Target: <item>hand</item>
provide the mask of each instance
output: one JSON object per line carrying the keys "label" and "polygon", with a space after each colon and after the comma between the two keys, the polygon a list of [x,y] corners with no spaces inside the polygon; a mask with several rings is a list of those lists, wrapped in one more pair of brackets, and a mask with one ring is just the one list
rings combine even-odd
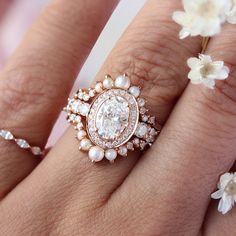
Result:
{"label": "hand", "polygon": [[[165,0],[149,0],[119,41],[98,74],[96,80],[102,79],[106,73],[116,76],[125,72],[129,74],[133,83],[143,87],[142,96],[146,98],[150,112],[158,117],[159,123],[163,125],[163,129],[155,144],[143,155],[137,154],[116,160],[114,165],[104,162],[97,164],[90,163],[84,154],[78,150],[78,143],[74,138],[74,131],[71,127],[40,163],[35,157],[11,143],[1,140],[0,147],[0,234],[6,236],[11,235],[142,235],[235,235],[236,231],[234,225],[236,214],[234,210],[224,217],[218,213],[216,205],[210,201],[210,194],[214,191],[219,175],[231,168],[235,160],[236,146],[236,66],[236,28],[232,25],[225,25],[222,34],[211,40],[206,53],[217,59],[225,61],[232,71],[229,80],[217,83],[217,88],[212,91],[201,86],[188,85],[186,59],[201,53],[201,38],[192,38],[180,41],[178,37],[179,26],[172,21],[171,16],[175,10],[181,9],[181,1]],[[81,0],[70,1],[54,0],[42,14],[6,67],[2,72],[0,83],[0,113],[1,127],[9,130],[19,137],[23,137],[38,146],[44,146],[54,123],[67,98],[77,74],[117,1],[113,0],[101,0],[97,1]]]}

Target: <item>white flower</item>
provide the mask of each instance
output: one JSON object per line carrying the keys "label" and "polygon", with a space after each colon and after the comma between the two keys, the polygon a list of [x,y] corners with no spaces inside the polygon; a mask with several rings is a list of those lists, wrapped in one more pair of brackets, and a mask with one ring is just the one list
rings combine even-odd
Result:
{"label": "white flower", "polygon": [[182,26],[182,29],[179,34],[180,40],[189,36],[195,36],[199,35],[203,37],[209,37],[220,33],[221,28],[221,24],[226,21],[226,15],[225,13],[226,9],[229,9],[229,0],[182,0],[184,9],[186,11],[178,11],[174,12],[173,16],[173,20]]}
{"label": "white flower", "polygon": [[220,201],[218,207],[218,211],[222,213],[223,214],[225,214],[232,209],[233,206],[236,201],[236,173],[232,174],[233,173],[224,173],[220,178],[220,180],[218,184],[218,190],[215,192],[211,194],[211,198],[216,199],[220,199]]}
{"label": "white flower", "polygon": [[232,24],[236,24],[236,0],[229,0],[229,2],[228,9],[226,9],[226,13],[227,21],[228,22]]}
{"label": "white flower", "polygon": [[193,57],[188,59],[187,63],[191,70],[188,75],[188,77],[191,81],[192,84],[202,84],[212,89],[215,87],[215,80],[224,80],[228,78],[230,69],[226,66],[225,66],[223,61],[213,61],[210,56],[201,54],[199,54],[199,58],[197,58]]}

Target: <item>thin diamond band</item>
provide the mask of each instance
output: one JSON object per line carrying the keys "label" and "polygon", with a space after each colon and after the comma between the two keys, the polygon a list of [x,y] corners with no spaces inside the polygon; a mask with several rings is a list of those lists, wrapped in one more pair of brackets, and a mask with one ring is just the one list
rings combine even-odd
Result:
{"label": "thin diamond band", "polygon": [[14,137],[14,136],[10,131],[6,130],[0,130],[0,137],[1,137],[6,140],[10,141],[14,141],[20,148],[28,150],[34,155],[37,156],[42,156],[44,153],[42,149],[40,147],[36,146],[32,146],[24,139]]}

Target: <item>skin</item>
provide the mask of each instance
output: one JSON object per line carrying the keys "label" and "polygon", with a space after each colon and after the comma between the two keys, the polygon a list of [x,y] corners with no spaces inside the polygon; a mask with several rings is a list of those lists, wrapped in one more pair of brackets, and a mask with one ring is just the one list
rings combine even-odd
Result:
{"label": "skin", "polygon": [[[138,153],[117,160],[114,165],[104,162],[93,165],[87,160],[86,155],[78,150],[78,144],[74,137],[74,131],[71,127],[41,162],[33,156],[15,145],[4,141],[0,141],[0,235],[146,235],[235,235],[236,210],[224,216],[217,212],[217,202],[211,202],[210,195],[214,190],[220,174],[230,170],[234,165],[236,149],[236,47],[236,26],[226,24],[221,34],[212,38],[205,51],[216,60],[222,60],[231,68],[230,79],[218,82],[215,90],[188,84],[186,59],[201,52],[201,38],[191,38],[180,41],[177,36],[180,27],[171,20],[172,11],[181,9],[181,2],[170,0],[149,0],[120,39],[96,77],[97,82],[108,73],[114,76],[128,72],[133,83],[143,87],[142,96],[147,99],[150,112],[156,116],[163,129],[156,142],[149,151],[142,155]],[[78,72],[117,2],[109,0],[90,1],[86,0],[65,1],[61,0],[53,0],[28,34],[0,76],[0,119],[2,128],[10,130],[18,137],[22,137],[39,146],[45,145],[53,125],[66,100]]]}

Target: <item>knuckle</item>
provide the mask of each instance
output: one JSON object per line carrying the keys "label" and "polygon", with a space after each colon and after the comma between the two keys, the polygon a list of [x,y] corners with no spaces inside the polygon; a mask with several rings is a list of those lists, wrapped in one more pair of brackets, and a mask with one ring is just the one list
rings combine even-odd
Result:
{"label": "knuckle", "polygon": [[0,101],[2,110],[6,111],[5,115],[11,114],[19,112],[24,111],[24,113],[30,110],[41,109],[48,104],[49,101],[56,98],[57,94],[56,92],[57,88],[56,84],[52,82],[46,84],[45,79],[45,75],[40,71],[44,71],[41,65],[27,65],[25,66],[20,66],[16,68],[6,71],[0,81]]}
{"label": "knuckle", "polygon": [[225,63],[230,66],[230,76],[227,80],[218,82],[215,90],[211,93],[208,92],[210,91],[203,91],[203,99],[205,106],[212,111],[217,113],[220,114],[228,115],[235,118],[236,114],[236,92],[235,94],[236,88],[236,79],[235,81],[236,75],[236,65],[233,65],[229,63]]}
{"label": "knuckle", "polygon": [[[113,52],[112,56],[108,60],[108,71],[114,74],[121,74],[125,73],[129,74],[134,84],[138,84],[142,87],[146,97],[154,98],[160,104],[170,103],[170,101],[175,100],[180,94],[187,83],[186,77],[183,75],[187,73],[187,66],[181,70],[179,68],[184,66],[182,62],[186,60],[191,53],[186,47],[177,60],[171,55],[175,53],[180,54],[178,50],[179,46],[178,40],[173,39],[172,34],[173,29],[167,21],[161,30],[157,31],[154,27],[150,29],[151,35],[146,36],[146,29],[139,28],[138,30],[134,28],[130,30],[124,38],[124,39]],[[163,38],[166,40],[159,40]]]}

